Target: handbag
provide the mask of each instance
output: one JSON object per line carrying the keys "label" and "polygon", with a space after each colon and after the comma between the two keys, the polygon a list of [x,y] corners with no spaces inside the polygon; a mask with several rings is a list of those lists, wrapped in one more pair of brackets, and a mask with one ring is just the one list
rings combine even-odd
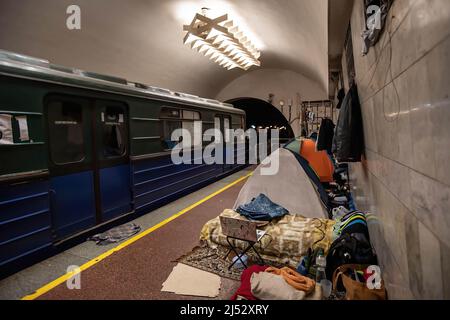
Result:
{"label": "handbag", "polygon": [[[342,291],[337,289],[339,287],[343,287],[345,294],[344,300],[387,300],[387,295],[383,280],[381,280],[381,289],[369,289],[366,283],[367,282],[363,282],[354,280],[347,274],[349,271],[354,272],[357,270],[362,270],[366,269],[370,265],[348,264],[342,266],[335,270],[333,277],[333,292]],[[339,282],[341,279],[342,283]]]}

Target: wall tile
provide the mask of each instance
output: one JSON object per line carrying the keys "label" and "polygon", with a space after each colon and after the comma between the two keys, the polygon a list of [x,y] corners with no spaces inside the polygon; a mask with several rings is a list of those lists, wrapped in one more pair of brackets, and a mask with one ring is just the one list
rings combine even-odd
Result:
{"label": "wall tile", "polygon": [[404,268],[400,267],[396,262],[395,258],[396,254],[395,252],[391,251],[391,247],[389,242],[385,241],[383,237],[378,237],[379,245],[384,249],[380,252],[377,251],[378,257],[383,279],[388,293],[388,298],[392,300],[401,299],[413,299],[414,296],[409,287],[409,282],[408,275]]}
{"label": "wall tile", "polygon": [[[401,268],[403,273],[407,276],[408,272],[407,247],[406,243],[405,222],[408,213],[407,210],[392,194],[384,185],[379,182],[373,182],[378,188],[377,194],[376,215],[379,219],[381,224],[384,236],[384,240],[388,245],[389,250],[392,252],[397,265]],[[378,248],[377,251],[381,251],[386,250],[386,248]]]}
{"label": "wall tile", "polygon": [[416,0],[411,2],[412,9],[400,26],[398,30],[392,38],[393,50],[393,65],[394,76],[396,76],[411,66],[416,61],[424,55],[450,34],[450,8],[447,0]]}
{"label": "wall tile", "polygon": [[411,178],[411,208],[417,218],[438,236],[441,241],[450,247],[450,215],[448,211],[450,207],[450,187],[447,186],[437,181],[411,170],[410,172]]}
{"label": "wall tile", "polygon": [[445,68],[450,71],[450,36],[446,41],[441,44],[426,57],[424,62],[428,77],[433,80],[429,86],[430,91],[429,98],[431,106],[430,110],[432,126],[432,135],[434,146],[434,158],[436,162],[436,167],[435,178],[450,186],[450,168],[444,164],[450,164],[450,76],[450,72],[442,72]]}
{"label": "wall tile", "polygon": [[411,290],[413,294],[416,299],[420,299],[422,295],[423,288],[422,265],[420,254],[420,243],[418,226],[418,220],[414,218],[411,213],[406,220],[405,218],[405,232],[407,236],[406,239],[408,266],[409,282]]}
{"label": "wall tile", "polygon": [[431,115],[430,90],[431,80],[427,75],[425,60],[421,61],[408,70],[407,83],[409,95],[410,113],[410,122],[412,145],[413,168],[431,177],[436,177],[436,166],[434,154],[433,129],[433,125]]}
{"label": "wall tile", "polygon": [[373,151],[377,151],[377,143],[375,131],[374,126],[374,118],[373,103],[373,99],[369,99],[366,103],[362,104],[361,108],[362,110],[362,116],[364,127],[364,135],[366,148],[367,148]]}
{"label": "wall tile", "polygon": [[381,267],[382,274],[388,294],[388,298],[391,300],[408,299],[414,299],[414,296],[409,287],[407,276],[404,272],[395,262],[392,256],[380,258],[385,260],[383,263],[384,267]]}
{"label": "wall tile", "polygon": [[371,150],[366,150],[367,165],[368,169],[374,176],[378,177],[380,174],[380,157],[378,153]]}
{"label": "wall tile", "polygon": [[399,146],[397,158],[397,161],[409,167],[412,167],[413,160],[411,156],[413,152],[413,141],[412,137],[410,113],[409,92],[408,84],[407,80],[408,74],[406,73],[395,79],[390,89],[391,95],[395,96],[390,100],[394,102],[394,105],[390,107],[393,113],[398,112],[396,119],[398,131],[397,133],[398,137],[398,146]]}
{"label": "wall tile", "polygon": [[392,194],[405,206],[409,208],[411,207],[411,192],[410,169],[407,167],[399,163],[383,157],[379,155],[379,171],[377,177]]}
{"label": "wall tile", "polygon": [[444,299],[449,300],[450,300],[450,251],[450,247],[446,245],[441,242],[440,246],[441,250],[441,257],[442,269],[443,281]]}
{"label": "wall tile", "polygon": [[421,258],[423,286],[422,290],[422,299],[443,299],[443,277],[441,266],[440,244],[438,239],[421,223],[419,223],[420,254]]}
{"label": "wall tile", "polygon": [[380,154],[388,158],[396,160],[398,159],[399,153],[398,124],[397,120],[398,118],[399,108],[397,96],[394,92],[393,85],[389,85],[377,93],[374,97],[374,105],[373,109],[375,122],[376,123],[375,130],[377,143],[377,149]]}
{"label": "wall tile", "polygon": [[360,164],[350,164],[351,168],[350,170],[351,174],[351,180],[356,182],[353,186],[352,194],[359,208],[357,209],[371,212],[373,208],[373,200],[371,184],[370,173],[367,167],[367,162]]}

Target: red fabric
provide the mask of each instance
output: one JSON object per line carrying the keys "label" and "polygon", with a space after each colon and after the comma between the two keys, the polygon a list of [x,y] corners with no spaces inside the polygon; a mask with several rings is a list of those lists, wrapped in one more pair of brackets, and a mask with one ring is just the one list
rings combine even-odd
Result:
{"label": "red fabric", "polygon": [[251,289],[251,285],[250,280],[253,273],[255,273],[264,272],[268,267],[269,266],[264,266],[254,265],[244,270],[241,276],[241,285],[234,295],[232,296],[231,300],[236,300],[237,296],[241,296],[249,300],[257,300],[252,294]]}

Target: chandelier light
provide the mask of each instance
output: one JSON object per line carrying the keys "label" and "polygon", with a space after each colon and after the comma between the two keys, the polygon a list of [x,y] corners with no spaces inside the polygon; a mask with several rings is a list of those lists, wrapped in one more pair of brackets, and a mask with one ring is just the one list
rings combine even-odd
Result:
{"label": "chandelier light", "polygon": [[187,32],[183,42],[225,68],[229,70],[236,68],[247,70],[252,66],[261,66],[259,61],[260,53],[250,40],[235,24],[232,20],[228,19],[228,15],[226,14],[212,20],[206,16],[206,8],[202,8],[202,14],[197,13],[190,25],[184,25],[183,30]]}

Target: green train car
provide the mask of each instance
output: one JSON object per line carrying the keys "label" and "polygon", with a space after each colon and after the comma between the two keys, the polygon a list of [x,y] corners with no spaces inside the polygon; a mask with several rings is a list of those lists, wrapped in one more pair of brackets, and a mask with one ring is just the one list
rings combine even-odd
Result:
{"label": "green train car", "polygon": [[[229,104],[132,82],[122,79],[55,65],[48,61],[0,50],[0,271],[11,272],[21,264],[45,252],[51,252],[61,243],[127,216],[131,217],[145,213],[243,167],[237,164],[174,164],[171,160],[171,150],[175,142],[170,140],[172,131],[177,128],[192,129],[200,124],[203,131],[210,129],[245,128],[245,113]],[[199,140],[191,150],[206,147],[205,143]],[[224,156],[230,151],[225,147]]]}

